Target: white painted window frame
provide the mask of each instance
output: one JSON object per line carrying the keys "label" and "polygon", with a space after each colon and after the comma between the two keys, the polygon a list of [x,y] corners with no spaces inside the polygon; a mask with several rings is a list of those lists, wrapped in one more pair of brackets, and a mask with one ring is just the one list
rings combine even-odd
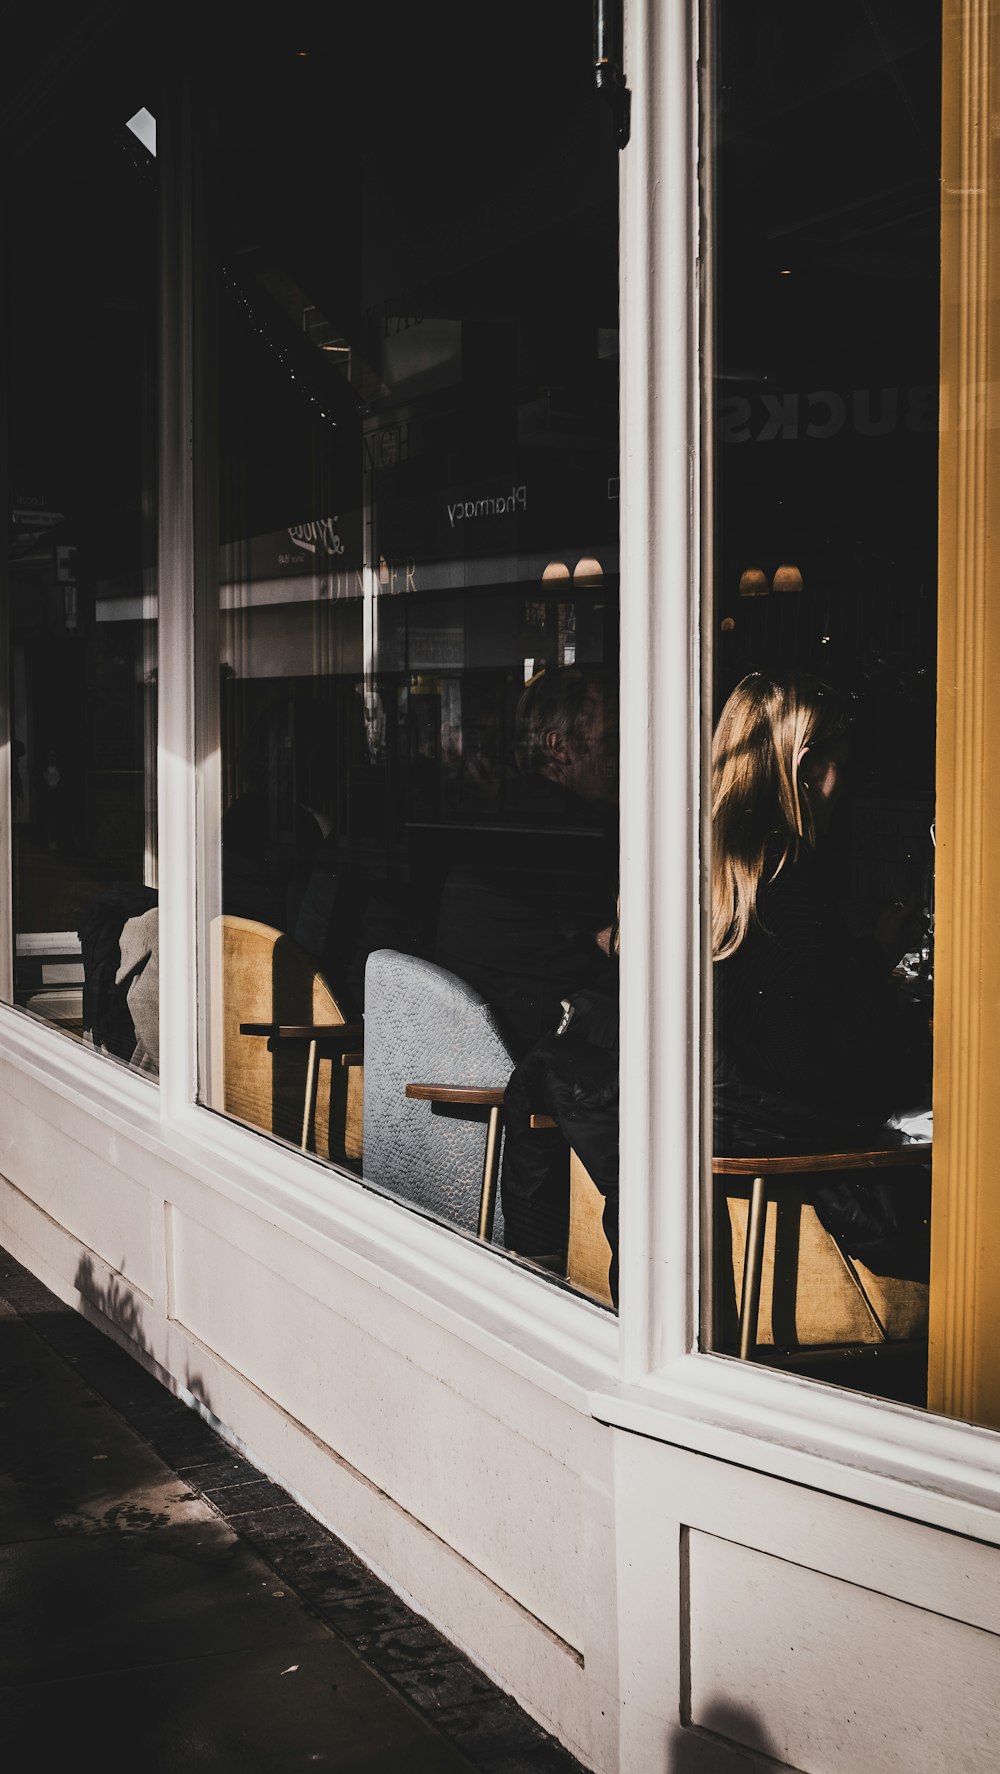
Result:
{"label": "white painted window frame", "polygon": [[688,0],[627,0],[627,78],[632,91],[632,140],[623,158],[622,249],[622,574],[623,578],[622,867],[622,1300],[619,1384],[591,1404],[600,1421],[996,1543],[1000,1541],[1000,1445],[994,1432],[729,1358],[697,1352],[700,1199],[711,1147],[702,1066],[706,969],[702,906],[704,739],[700,531],[711,490],[702,486],[698,368],[701,350],[699,224],[699,5]]}
{"label": "white painted window frame", "polygon": [[163,485],[159,595],[161,1070],[159,1086],[106,1061],[11,1007],[0,1006],[2,1060],[106,1126],[185,1166],[217,1191],[451,1331],[552,1395],[612,1426],[1000,1543],[1000,1462],[996,1434],[697,1350],[698,1204],[706,1144],[701,1069],[701,676],[697,82],[698,8],[691,0],[628,0],[626,51],[632,102],[631,141],[622,156],[622,928],[622,1304],[620,1320],[450,1230],[195,1104],[200,1021],[205,1003],[198,865],[214,818],[212,773],[194,687],[216,670],[196,628],[195,522],[202,412],[196,403],[197,196],[190,113],[183,100],[158,122],[165,223],[161,444]]}

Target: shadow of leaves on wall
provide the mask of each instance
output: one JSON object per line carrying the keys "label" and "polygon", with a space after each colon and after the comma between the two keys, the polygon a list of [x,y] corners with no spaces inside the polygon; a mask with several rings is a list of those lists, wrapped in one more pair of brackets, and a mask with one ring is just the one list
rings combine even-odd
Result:
{"label": "shadow of leaves on wall", "polygon": [[209,1413],[212,1409],[211,1400],[206,1383],[201,1374],[191,1370],[190,1366],[186,1366],[184,1384],[186,1389],[197,1402]]}
{"label": "shadow of leaves on wall", "polygon": [[106,1286],[99,1285],[93,1259],[88,1255],[81,1258],[74,1277],[74,1285],[81,1297],[84,1317],[92,1317],[98,1314],[117,1328],[137,1350],[145,1352],[149,1350],[142,1323],[142,1309],[132,1292],[119,1276],[112,1272]]}
{"label": "shadow of leaves on wall", "polygon": [[183,1413],[191,1411],[193,1398],[195,1416],[212,1415],[211,1400],[206,1381],[200,1373],[186,1369],[184,1385],[191,1398],[187,1400],[176,1398],[180,1384],[156,1356],[143,1324],[143,1303],[124,1281],[121,1271],[110,1273],[105,1284],[101,1284],[97,1267],[89,1253],[80,1257],[73,1282],[81,1301],[81,1316],[102,1330],[112,1325],[127,1346],[127,1352],[136,1357],[146,1356],[150,1359],[142,1364],[174,1399],[177,1410]]}

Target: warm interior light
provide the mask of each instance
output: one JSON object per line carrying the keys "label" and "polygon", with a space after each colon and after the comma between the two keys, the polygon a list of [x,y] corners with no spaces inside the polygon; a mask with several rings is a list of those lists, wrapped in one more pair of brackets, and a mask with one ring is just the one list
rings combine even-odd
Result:
{"label": "warm interior light", "polygon": [[772,583],[773,590],[777,593],[792,593],[801,592],[803,588],[803,580],[801,572],[796,565],[782,564],[776,570]]}
{"label": "warm interior light", "polygon": [[562,561],[552,561],[547,564],[542,573],[542,582],[563,581],[568,581],[570,577],[569,567]]}
{"label": "warm interior light", "polygon": [[603,583],[603,570],[600,562],[596,558],[586,557],[579,560],[573,572],[574,584],[595,585]]}
{"label": "warm interior light", "polygon": [[769,587],[766,576],[761,568],[748,568],[742,572],[739,583],[739,596],[744,597],[768,596]]}

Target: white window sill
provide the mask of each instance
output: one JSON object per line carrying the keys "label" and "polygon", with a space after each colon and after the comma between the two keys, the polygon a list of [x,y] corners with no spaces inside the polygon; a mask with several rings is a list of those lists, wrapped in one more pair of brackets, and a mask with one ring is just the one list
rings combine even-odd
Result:
{"label": "white window sill", "polygon": [[725,1357],[687,1353],[631,1384],[620,1380],[618,1321],[609,1312],[401,1205],[210,1111],[190,1105],[170,1123],[163,1119],[160,1094],[152,1080],[109,1061],[17,1011],[0,1006],[0,1059],[105,1126],[140,1145],[456,1336],[562,1402],[611,1427],[1000,1545],[1000,1460],[995,1432]]}
{"label": "white window sill", "polygon": [[0,1005],[0,1060],[119,1136],[127,1138],[291,1236],[576,1409],[586,1413],[592,1390],[613,1383],[618,1370],[618,1326],[613,1314],[496,1252],[331,1168],[193,1103],[168,1120],[156,1081],[114,1063],[18,1011]]}
{"label": "white window sill", "polygon": [[995,1431],[922,1413],[913,1408],[716,1355],[690,1354],[678,1357],[644,1381],[595,1392],[589,1404],[594,1417],[608,1425],[957,1533],[1000,1545],[1000,1449]]}

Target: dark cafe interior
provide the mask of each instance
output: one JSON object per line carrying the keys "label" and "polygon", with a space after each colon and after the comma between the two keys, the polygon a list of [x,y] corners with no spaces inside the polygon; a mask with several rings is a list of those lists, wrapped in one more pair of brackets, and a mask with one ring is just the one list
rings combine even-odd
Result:
{"label": "dark cafe interior", "polygon": [[[593,90],[589,42],[535,11],[524,105],[537,120],[529,141],[491,87],[457,78],[460,34],[442,39],[434,69],[449,115],[422,92],[425,128],[412,130],[402,51],[393,60],[362,177],[339,181],[335,236],[315,226],[329,161],[348,158],[363,122],[347,70],[375,52],[362,17],[347,61],[234,65],[210,96],[212,258],[207,297],[215,335],[213,535],[204,719],[219,741],[219,809],[204,863],[218,922],[207,975],[222,1059],[201,1080],[202,1099],[613,1309],[617,1296],[618,865],[618,175],[614,117]],[[850,756],[822,838],[824,891],[864,942],[889,907],[901,916],[891,979],[930,1024],[933,992],[938,201],[933,128],[920,143],[893,125],[902,79],[910,106],[935,117],[932,9],[914,8],[898,64],[852,63],[857,123],[828,154],[830,92],[799,40],[794,8],[772,41],[748,7],[722,6],[711,229],[716,282],[704,418],[714,499],[706,573],[712,726],[747,675],[803,673],[836,690],[849,712]],[[155,543],[151,433],[156,162],[132,135],[122,144],[80,117],[73,164],[104,206],[83,225],[65,180],[48,182],[44,227],[26,185],[19,217],[26,270],[14,298],[24,361],[10,377],[23,503],[11,579],[16,783],[14,889],[20,1002],[123,1062],[156,1073],[155,607],[148,593]],[[920,1401],[926,1330],[926,1280],[862,1274],[850,1237],[809,1218],[816,1200],[895,1200],[888,1176],[757,1174],[750,1152],[715,1152],[707,1347]],[[63,336],[58,259],[99,237],[104,275],[80,291],[79,329],[102,344],[100,363]],[[67,936],[83,978],[71,989],[41,990],[37,959],[52,932]],[[440,1032],[461,1014],[488,1056],[477,1073],[467,1031],[446,1054]],[[67,418],[57,433],[43,419],[57,395]],[[52,534],[28,521],[44,492]],[[267,90],[266,140],[249,127]],[[404,989],[413,1051],[399,1046]]]}

